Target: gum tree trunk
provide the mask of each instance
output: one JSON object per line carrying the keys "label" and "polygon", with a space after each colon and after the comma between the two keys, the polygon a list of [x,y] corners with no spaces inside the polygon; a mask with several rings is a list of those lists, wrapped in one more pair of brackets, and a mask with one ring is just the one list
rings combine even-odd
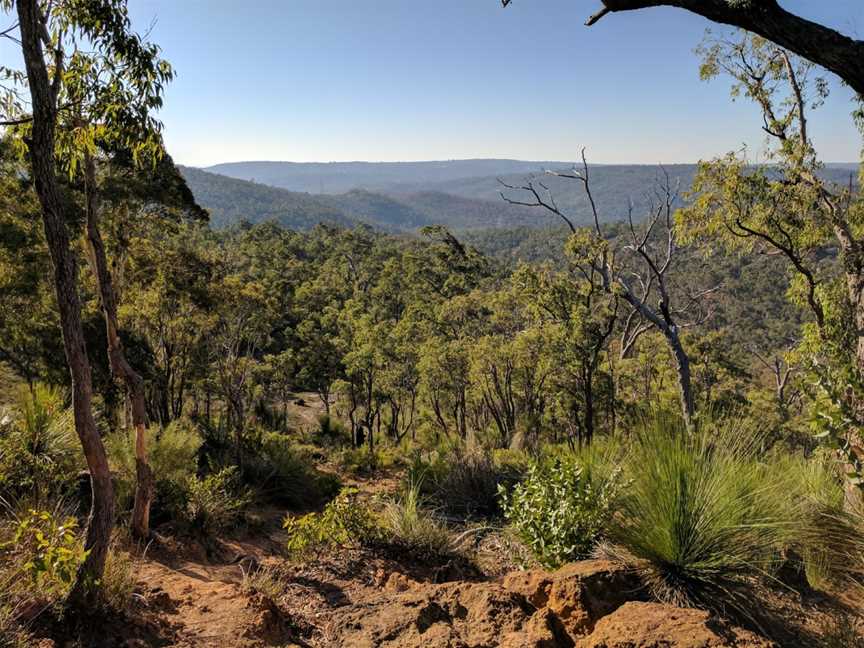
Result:
{"label": "gum tree trunk", "polygon": [[98,202],[95,163],[91,155],[87,154],[84,162],[86,200],[87,234],[93,270],[97,280],[106,329],[109,363],[113,378],[123,384],[130,402],[132,423],[135,431],[136,487],[131,526],[132,535],[140,540],[149,536],[149,514],[155,486],[154,477],[148,462],[146,430],[147,424],[144,381],[127,360],[119,334],[117,311],[117,299],[99,226]]}
{"label": "gum tree trunk", "polygon": [[54,153],[57,91],[50,81],[42,47],[42,35],[46,33],[46,26],[37,0],[18,0],[17,7],[21,36],[21,44],[32,102],[32,130],[28,145],[35,187],[42,211],[44,230],[50,254],[66,359],[70,370],[75,425],[90,473],[92,505],[86,529],[85,546],[87,556],[80,566],[69,599],[72,604],[84,604],[98,593],[97,584],[103,575],[114,518],[113,491],[106,453],[93,416],[91,370],[82,327],[80,301],[77,289],[77,267],[64,218],[61,197],[57,183]]}

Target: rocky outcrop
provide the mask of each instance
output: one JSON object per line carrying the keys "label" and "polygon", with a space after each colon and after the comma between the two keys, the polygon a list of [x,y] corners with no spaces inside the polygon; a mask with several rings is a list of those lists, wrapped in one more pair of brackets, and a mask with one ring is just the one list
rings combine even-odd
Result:
{"label": "rocky outcrop", "polygon": [[642,600],[643,594],[640,582],[634,574],[609,561],[593,560],[572,563],[553,573],[538,571],[515,572],[505,576],[503,583],[506,588],[525,597],[528,602],[537,609],[546,609],[556,617],[569,635],[575,639],[590,633],[596,622],[629,601]]}
{"label": "rocky outcrop", "polygon": [[657,603],[631,602],[620,607],[613,613],[600,619],[591,635],[577,642],[578,648],[774,648],[773,643],[746,630],[730,626],[713,618],[707,612],[691,609],[683,609]]}
{"label": "rocky outcrop", "polygon": [[428,648],[498,646],[505,648],[556,648],[563,645],[573,645],[556,625],[556,618],[545,610],[538,610],[522,596],[496,583],[452,583],[437,585],[408,584],[405,579],[390,577],[386,593],[378,601],[368,602],[340,616],[336,626],[331,629],[334,645],[351,646],[357,648]]}
{"label": "rocky outcrop", "polygon": [[431,584],[418,582],[401,573],[379,574],[376,579],[381,589],[378,598],[344,608],[327,633],[332,644],[360,648],[717,648],[770,648],[773,644],[745,630],[723,624],[705,612],[646,602],[638,579],[635,575],[611,562],[595,560],[570,564],[555,572],[536,570],[512,573],[497,582]]}

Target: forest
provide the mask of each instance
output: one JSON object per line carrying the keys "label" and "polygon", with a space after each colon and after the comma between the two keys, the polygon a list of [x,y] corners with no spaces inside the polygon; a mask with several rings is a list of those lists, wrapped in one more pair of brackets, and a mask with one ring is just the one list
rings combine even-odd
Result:
{"label": "forest", "polygon": [[[706,36],[698,51],[701,77],[756,107],[769,161],[740,150],[701,162],[682,178],[661,166],[639,175],[639,200],[624,200],[634,186],[612,187],[584,149],[575,164],[541,172],[500,174],[496,202],[414,186],[407,192],[298,193],[177,165],[164,147],[159,111],[176,71],[130,20],[125,0],[0,0],[23,68],[0,67],[0,617],[0,647],[121,646],[506,646],[559,647],[864,646],[864,206],[857,169],[824,164],[807,127],[829,96],[828,72],[862,93],[861,43],[804,20],[792,40],[779,25],[795,18],[773,2],[668,2],[739,29]],[[607,1],[591,23],[652,3]],[[864,107],[856,94],[848,118],[864,130]]]}

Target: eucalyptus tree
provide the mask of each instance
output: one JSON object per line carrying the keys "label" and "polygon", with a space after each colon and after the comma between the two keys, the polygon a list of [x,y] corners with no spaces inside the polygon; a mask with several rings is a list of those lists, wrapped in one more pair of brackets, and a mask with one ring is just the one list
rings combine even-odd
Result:
{"label": "eucalyptus tree", "polygon": [[[7,81],[3,104],[6,124],[14,127],[28,153],[54,273],[54,281],[67,360],[70,369],[76,427],[91,475],[92,503],[85,541],[86,555],[69,598],[81,601],[95,591],[103,571],[114,518],[113,492],[106,454],[93,417],[91,368],[81,322],[81,305],[78,293],[78,270],[67,224],[68,219],[58,180],[59,170],[74,170],[93,149],[97,137],[109,139],[124,130],[130,120],[145,119],[158,98],[167,68],[159,61],[155,50],[131,30],[124,0],[94,0],[45,4],[36,0],[3,0],[3,9],[17,13],[17,38],[13,28],[1,32],[19,43],[25,66],[23,73],[4,70]],[[84,104],[102,120],[94,129],[83,123]],[[143,88],[149,100],[127,106],[127,101]]]}
{"label": "eucalyptus tree", "polygon": [[531,177],[522,185],[503,184],[502,198],[512,204],[545,209],[561,219],[569,228],[571,236],[567,243],[567,252],[570,262],[590,273],[590,280],[597,283],[606,294],[617,296],[629,305],[629,314],[625,315],[622,351],[625,355],[646,331],[655,329],[662,335],[675,361],[682,415],[689,428],[692,424],[696,409],[692,385],[691,361],[682,339],[684,329],[704,323],[711,316],[710,297],[719,287],[695,288],[675,279],[674,269],[681,252],[681,243],[674,227],[674,213],[679,193],[666,172],[658,183],[653,195],[648,197],[651,202],[647,219],[641,225],[634,222],[632,205],[627,215],[626,236],[620,241],[610,240],[604,233],[598,208],[592,193],[589,166],[583,150],[581,167],[564,172],[546,172],[552,175],[582,184],[592,210],[593,224],[587,227],[577,227],[572,219],[558,206],[552,193],[543,181]]}
{"label": "eucalyptus tree", "polygon": [[864,467],[861,433],[864,428],[864,235],[861,228],[864,201],[851,176],[848,184],[838,185],[826,181],[809,130],[809,112],[825,101],[829,87],[814,65],[762,38],[743,34],[735,38],[709,39],[702,48],[702,76],[708,80],[722,75],[731,78],[733,97],[744,96],[759,107],[768,144],[768,165],[754,165],[745,153],[735,153],[701,164],[693,188],[693,202],[679,213],[680,233],[691,239],[705,238],[734,252],[763,251],[784,259],[792,278],[791,298],[809,312],[812,321],[805,328],[802,348],[824,396],[834,407],[822,408],[823,433],[845,455],[850,471],[860,485]]}
{"label": "eucalyptus tree", "polygon": [[[601,364],[610,351],[610,346],[619,317],[620,303],[618,296],[604,291],[599,275],[590,265],[572,263],[568,272],[557,272],[548,266],[536,267],[524,266],[518,270],[513,280],[525,294],[527,306],[536,318],[551,329],[550,350],[554,355],[556,368],[553,382],[564,397],[569,415],[568,423],[572,423],[579,443],[591,443],[596,429],[600,402],[597,386],[601,372]],[[614,395],[610,393],[607,400],[609,412],[615,412]]]}

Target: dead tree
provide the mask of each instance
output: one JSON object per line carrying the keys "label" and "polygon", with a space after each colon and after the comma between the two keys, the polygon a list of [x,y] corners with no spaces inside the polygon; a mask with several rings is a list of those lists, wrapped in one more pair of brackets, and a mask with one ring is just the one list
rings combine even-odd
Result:
{"label": "dead tree", "polygon": [[[575,166],[567,172],[546,171],[550,175],[582,183],[592,213],[593,227],[577,228],[573,220],[560,209],[547,185],[532,178],[520,186],[500,182],[507,190],[521,192],[523,200],[501,192],[503,199],[511,204],[545,209],[563,220],[573,235],[587,234],[594,240],[586,262],[600,275],[602,288],[610,294],[618,294],[630,305],[630,312],[626,318],[622,340],[622,353],[629,353],[639,336],[653,328],[662,334],[675,361],[682,415],[688,427],[692,426],[696,410],[691,382],[690,360],[681,339],[681,330],[703,323],[713,312],[705,299],[719,287],[693,292],[672,286],[669,273],[680,250],[676,240],[673,217],[679,193],[665,171],[651,202],[651,210],[646,222],[640,225],[634,224],[632,203],[628,212],[627,241],[616,250],[611,247],[604,234],[598,209],[591,190],[589,166],[583,149],[581,169]],[[616,252],[620,252],[625,261],[621,264]]]}

